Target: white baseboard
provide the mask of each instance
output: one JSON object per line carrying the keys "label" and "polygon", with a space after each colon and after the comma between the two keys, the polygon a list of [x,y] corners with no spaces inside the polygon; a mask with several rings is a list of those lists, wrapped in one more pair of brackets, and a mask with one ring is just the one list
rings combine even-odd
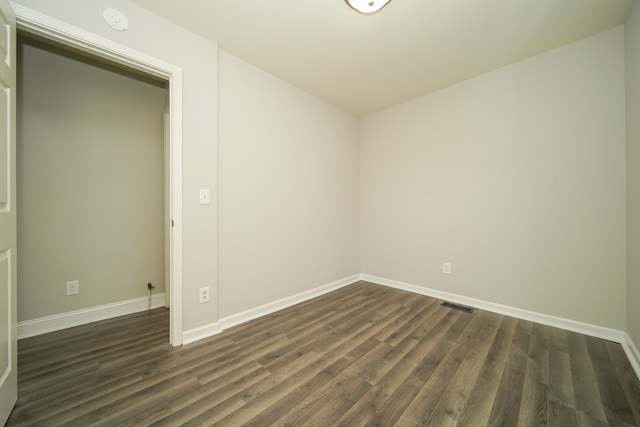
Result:
{"label": "white baseboard", "polygon": [[207,338],[218,334],[223,332],[219,322],[215,322],[215,323],[196,328],[183,332],[182,344],[185,345]]}
{"label": "white baseboard", "polygon": [[360,280],[360,275],[355,275],[304,292],[270,303],[233,315],[220,319],[221,329],[225,330],[237,325],[241,324],[272,313],[319,296],[341,288]]}
{"label": "white baseboard", "polygon": [[188,344],[217,334],[225,330],[238,325],[289,307],[327,293],[336,290],[360,280],[360,275],[354,275],[310,290],[236,314],[221,319],[217,322],[187,331],[183,332],[183,344]]}
{"label": "white baseboard", "polygon": [[625,339],[621,344],[629,360],[631,365],[636,373],[636,374],[640,379],[640,352],[635,344],[629,335],[625,332]]}
{"label": "white baseboard", "polygon": [[[75,311],[19,322],[17,326],[18,339],[26,338],[98,321],[129,314],[144,311],[148,309],[148,297],[142,297],[134,299],[103,305]],[[165,297],[164,293],[159,293],[152,296],[151,301],[151,309],[164,307],[165,303]]]}
{"label": "white baseboard", "polygon": [[621,343],[625,340],[625,332],[619,330],[603,327],[582,322],[539,313],[468,297],[387,279],[363,274],[360,279],[370,282],[412,292],[477,308],[488,311],[510,316],[551,326],[578,333]]}
{"label": "white baseboard", "polygon": [[621,344],[636,374],[640,379],[640,352],[630,337],[626,332],[618,330],[517,308],[414,285],[389,279],[363,274],[359,274],[289,297],[220,319],[218,322],[183,332],[183,344],[188,344],[220,333],[227,329],[286,308],[338,289],[361,280],[373,283],[461,304],[558,328],[616,342]]}
{"label": "white baseboard", "polygon": [[374,276],[361,274],[359,279],[373,283],[407,291],[480,309],[514,317],[587,335],[619,343],[622,347],[636,375],[640,378],[640,352],[628,334],[623,331],[558,317],[534,312],[450,293]]}

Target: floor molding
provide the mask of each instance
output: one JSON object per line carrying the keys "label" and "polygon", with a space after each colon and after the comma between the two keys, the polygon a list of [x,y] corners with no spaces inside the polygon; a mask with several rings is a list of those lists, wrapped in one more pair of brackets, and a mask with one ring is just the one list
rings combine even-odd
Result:
{"label": "floor molding", "polygon": [[625,339],[621,344],[628,358],[631,365],[636,373],[636,374],[640,379],[640,352],[628,333],[625,333]]}
{"label": "floor molding", "polygon": [[[19,340],[25,338],[43,334],[102,320],[143,311],[148,310],[148,297],[142,297],[129,300],[88,308],[26,321],[19,322],[17,326],[17,335]],[[151,299],[151,309],[165,307],[165,293],[159,293],[153,295]]]}
{"label": "floor molding", "polygon": [[190,330],[183,332],[183,344],[188,344],[220,333],[227,329],[286,308],[341,288],[360,280],[360,275],[354,275],[283,299],[282,299],[236,314],[222,318],[217,322]]}
{"label": "floor molding", "polygon": [[457,303],[554,327],[619,343],[621,344],[636,374],[640,379],[640,352],[631,338],[626,332],[573,320],[530,311],[474,298],[467,297],[384,278],[360,273],[317,288],[220,319],[218,322],[183,332],[183,343],[188,344],[220,333],[227,329],[286,308],[338,289],[358,281],[362,280],[377,284]]}
{"label": "floor molding", "polygon": [[612,341],[622,344],[625,340],[626,333],[622,331],[568,319],[535,312],[504,305],[494,303],[487,301],[445,292],[379,277],[363,274],[361,279],[369,282],[412,292],[473,307],[538,323],[559,328],[566,330]]}
{"label": "floor molding", "polygon": [[220,319],[221,329],[225,330],[232,327],[272,313],[330,292],[336,290],[360,280],[360,275],[354,275],[310,290],[257,307],[243,312]]}
{"label": "floor molding", "polygon": [[619,343],[622,347],[636,375],[640,378],[640,352],[628,333],[623,331],[582,322],[521,309],[445,292],[366,274],[361,274],[360,279],[369,282],[428,296],[461,304],[538,323]]}
{"label": "floor molding", "polygon": [[182,344],[185,345],[207,338],[218,334],[223,332],[219,321],[214,323],[196,328],[183,332],[182,339]]}

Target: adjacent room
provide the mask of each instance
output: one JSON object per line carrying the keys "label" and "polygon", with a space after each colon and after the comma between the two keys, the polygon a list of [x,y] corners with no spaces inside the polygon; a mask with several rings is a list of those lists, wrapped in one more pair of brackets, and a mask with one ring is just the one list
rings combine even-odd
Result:
{"label": "adjacent room", "polygon": [[15,243],[0,251],[0,261],[6,260],[8,323],[0,396],[9,403],[6,425],[227,425],[640,426],[640,5],[637,0],[426,0],[219,2],[138,0],[12,0],[18,34],[16,158],[1,159],[17,185],[0,212],[16,216]]}
{"label": "adjacent room", "polygon": [[[18,263],[18,321],[24,336],[40,334],[48,328],[63,329],[56,324],[56,317],[73,311],[136,299],[141,308],[164,306],[164,215],[164,114],[167,95],[164,83],[109,66],[73,52],[27,38],[21,38],[18,43],[20,96],[18,100],[17,191],[21,196],[18,201],[18,246],[22,249]],[[66,289],[68,283],[78,285],[71,293]],[[154,293],[149,297],[149,282]]]}

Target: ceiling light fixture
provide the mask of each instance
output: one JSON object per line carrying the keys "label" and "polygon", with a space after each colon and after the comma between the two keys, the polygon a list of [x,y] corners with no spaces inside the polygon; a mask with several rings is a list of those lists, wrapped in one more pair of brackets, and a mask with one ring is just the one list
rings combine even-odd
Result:
{"label": "ceiling light fixture", "polygon": [[370,14],[374,13],[378,11],[392,0],[345,0],[348,5],[355,10],[361,13],[366,14]]}

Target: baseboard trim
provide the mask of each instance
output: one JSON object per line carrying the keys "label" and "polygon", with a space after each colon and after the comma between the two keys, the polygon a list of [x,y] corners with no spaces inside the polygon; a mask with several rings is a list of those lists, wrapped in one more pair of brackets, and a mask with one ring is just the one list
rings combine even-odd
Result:
{"label": "baseboard trim", "polygon": [[393,280],[365,274],[361,274],[359,279],[377,284],[407,291],[435,298],[469,306],[538,323],[619,343],[622,347],[636,375],[640,378],[640,352],[628,333],[623,331],[559,317],[548,315],[468,297],[427,288]]}
{"label": "baseboard trim", "polygon": [[629,361],[637,376],[640,378],[640,352],[628,333],[625,333],[625,339],[621,344],[626,354]]}
{"label": "baseboard trim", "polygon": [[[17,323],[17,330],[18,340],[64,329],[120,316],[144,311],[148,309],[148,297],[143,297],[89,308],[35,319]],[[164,307],[165,303],[165,297],[164,293],[159,293],[152,296],[151,301],[151,309]]]}
{"label": "baseboard trim", "polygon": [[230,328],[264,316],[341,288],[360,280],[360,275],[358,274],[319,287],[285,298],[236,314],[222,318],[217,322],[190,330],[183,332],[183,344],[188,344],[216,335]]}
{"label": "baseboard trim", "polygon": [[207,338],[218,334],[223,332],[219,322],[215,322],[215,323],[196,328],[183,332],[182,344],[185,345]]}
{"label": "baseboard trim", "polygon": [[289,307],[294,305],[336,290],[360,280],[360,275],[354,275],[304,292],[270,303],[233,315],[220,319],[222,331],[238,325]]}
{"label": "baseboard trim", "polygon": [[624,350],[636,375],[640,378],[640,352],[631,338],[626,332],[568,319],[530,311],[487,301],[432,289],[384,278],[360,273],[317,288],[233,315],[221,319],[217,322],[187,331],[183,332],[183,344],[189,344],[216,335],[230,328],[308,300],[338,289],[361,280],[377,284],[457,303],[554,327],[615,342],[620,343]]}
{"label": "baseboard trim", "polygon": [[465,305],[546,325],[619,343],[622,347],[636,375],[640,378],[640,352],[628,333],[623,331],[599,326],[582,322],[535,312],[450,293],[445,292],[366,274],[361,274],[360,279],[369,282],[432,297]]}
{"label": "baseboard trim", "polygon": [[554,327],[616,342],[622,344],[625,340],[626,333],[622,331],[549,315],[494,303],[487,301],[463,296],[414,285],[384,278],[363,274],[360,279],[373,283],[399,289],[461,304],[497,313],[535,322]]}

